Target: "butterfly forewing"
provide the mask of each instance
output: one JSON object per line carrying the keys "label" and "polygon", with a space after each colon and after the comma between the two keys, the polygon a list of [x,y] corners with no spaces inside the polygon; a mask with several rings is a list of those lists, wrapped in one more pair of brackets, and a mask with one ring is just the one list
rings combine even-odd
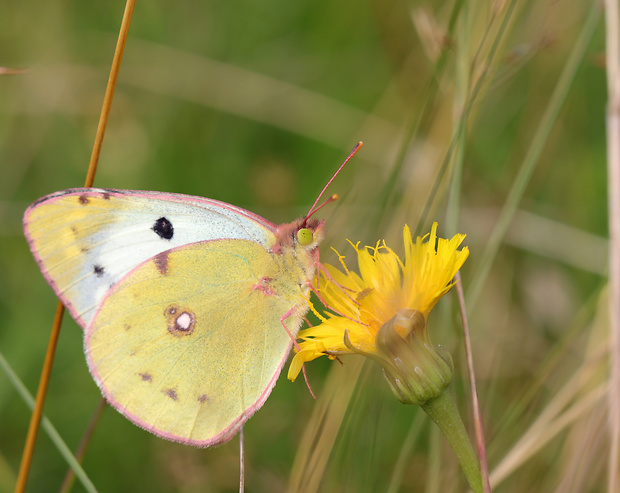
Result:
{"label": "butterfly forewing", "polygon": [[45,277],[79,324],[84,328],[89,324],[98,306],[108,290],[137,265],[170,249],[194,242],[223,238],[246,239],[254,241],[267,248],[274,243],[274,225],[252,213],[228,204],[203,198],[154,192],[120,191],[93,189],[72,189],[50,195],[33,204],[24,215],[24,228],[32,251]]}

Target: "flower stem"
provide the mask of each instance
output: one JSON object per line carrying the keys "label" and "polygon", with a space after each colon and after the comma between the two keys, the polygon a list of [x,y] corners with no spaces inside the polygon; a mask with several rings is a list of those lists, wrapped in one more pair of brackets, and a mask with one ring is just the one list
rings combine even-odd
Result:
{"label": "flower stem", "polygon": [[426,413],[438,426],[446,438],[457,457],[470,486],[475,493],[482,493],[483,489],[478,460],[470,441],[459,413],[453,400],[448,392],[444,392],[437,397],[426,402],[421,407]]}

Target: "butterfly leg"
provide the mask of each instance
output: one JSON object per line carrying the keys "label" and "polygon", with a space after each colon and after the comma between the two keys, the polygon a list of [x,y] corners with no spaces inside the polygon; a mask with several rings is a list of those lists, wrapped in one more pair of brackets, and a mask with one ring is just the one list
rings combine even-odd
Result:
{"label": "butterfly leg", "polygon": [[297,307],[293,307],[287,311],[280,319],[280,321],[282,325],[291,339],[296,350],[299,351],[300,349],[295,337],[286,325],[285,320],[295,313],[297,309],[295,308]]}
{"label": "butterfly leg", "polygon": [[[284,320],[296,312],[296,307],[292,307],[280,318],[280,322],[290,337],[297,352],[300,352],[300,347],[296,340],[296,338],[289,329],[286,324]],[[302,372],[307,386],[313,398],[316,399],[316,395],[313,391],[308,378],[306,370],[305,365],[302,365]]]}

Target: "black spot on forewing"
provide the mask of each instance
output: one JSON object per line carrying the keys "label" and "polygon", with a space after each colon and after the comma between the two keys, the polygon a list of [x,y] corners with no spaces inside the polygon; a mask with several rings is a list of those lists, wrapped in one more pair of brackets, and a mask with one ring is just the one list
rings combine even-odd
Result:
{"label": "black spot on forewing", "polygon": [[94,265],[93,267],[93,271],[97,277],[102,277],[104,274],[104,267],[99,265]]}
{"label": "black spot on forewing", "polygon": [[152,229],[160,238],[168,240],[172,239],[174,233],[174,229],[172,223],[168,219],[164,217],[160,217],[160,218],[156,220],[152,228]]}
{"label": "black spot on forewing", "polygon": [[154,257],[153,260],[160,274],[164,275],[168,275],[168,252],[164,251]]}

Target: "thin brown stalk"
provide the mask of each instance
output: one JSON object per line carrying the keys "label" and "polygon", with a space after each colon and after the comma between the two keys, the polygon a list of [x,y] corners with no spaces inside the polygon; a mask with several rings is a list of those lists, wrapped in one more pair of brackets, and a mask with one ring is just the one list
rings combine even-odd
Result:
{"label": "thin brown stalk", "polygon": [[[64,310],[63,304],[59,300],[51,332],[49,342],[41,375],[34,409],[31,418],[25,446],[20,465],[20,469],[15,489],[15,493],[21,493],[25,490],[30,468],[48,386]],[[99,157],[112,102],[131,18],[135,4],[135,0],[127,0],[108,82],[89,166],[85,183],[85,187],[91,187],[94,181]]]}
{"label": "thin brown stalk", "polygon": [[245,489],[245,452],[244,441],[243,426],[241,426],[239,430],[239,438],[240,460],[240,478],[239,493],[244,493]]}
{"label": "thin brown stalk", "polygon": [[[75,454],[77,460],[81,465],[99,420],[108,402],[103,398],[101,398],[91,418],[79,444]],[[75,479],[75,474],[74,470],[70,468],[67,472],[60,488],[60,493],[66,493],[70,491]]]}
{"label": "thin brown stalk", "polygon": [[484,492],[489,493],[491,492],[489,477],[484,432],[477,391],[473,361],[473,357],[469,332],[468,322],[465,305],[465,299],[463,291],[460,271],[455,275],[456,283],[456,289],[462,321],[463,327],[464,340],[471,394],[474,419],[474,425],[479,463]]}
{"label": "thin brown stalk", "polygon": [[605,0],[606,17],[606,57],[608,92],[607,121],[607,148],[609,231],[610,240],[609,255],[609,294],[610,338],[610,384],[608,394],[610,448],[608,462],[608,492],[616,492],[620,490],[619,467],[620,443],[620,279],[620,33],[618,0]]}
{"label": "thin brown stalk", "polygon": [[104,136],[107,124],[119,73],[130,24],[135,4],[135,0],[127,0],[111,68],[98,125],[95,140],[92,151],[87,176],[85,183],[85,187],[90,187],[93,185]]}
{"label": "thin brown stalk", "polygon": [[46,395],[58,340],[60,332],[60,328],[64,311],[64,307],[59,300],[51,331],[46,354],[37,392],[36,400],[30,422],[15,489],[15,493],[21,493],[25,491],[33,454],[43,410]]}

